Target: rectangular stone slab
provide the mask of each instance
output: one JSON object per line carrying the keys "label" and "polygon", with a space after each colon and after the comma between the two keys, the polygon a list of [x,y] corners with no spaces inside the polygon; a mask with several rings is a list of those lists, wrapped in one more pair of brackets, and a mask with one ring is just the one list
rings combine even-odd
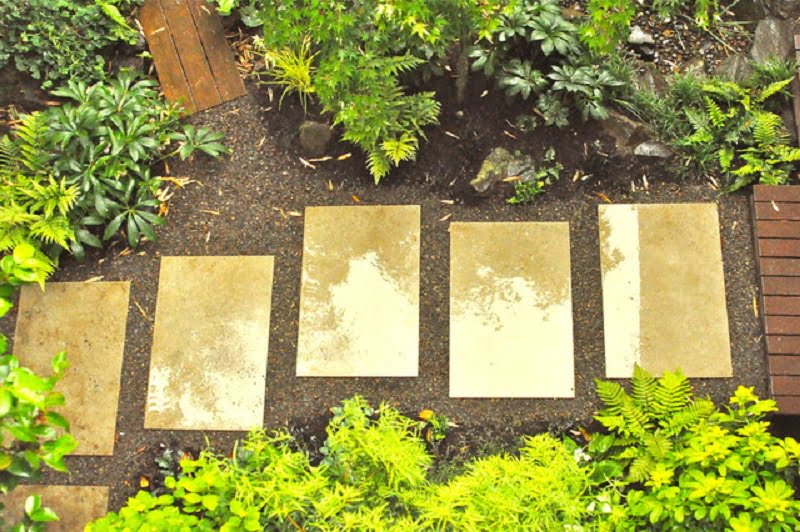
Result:
{"label": "rectangular stone slab", "polygon": [[207,257],[162,257],[161,265],[144,428],[198,430],[247,430],[263,423],[274,260],[272,256],[211,256]]}
{"label": "rectangular stone slab", "polygon": [[7,523],[15,523],[22,519],[24,512],[24,503],[28,496],[36,494],[41,496],[42,505],[52,509],[59,517],[58,521],[46,524],[46,531],[51,532],[74,532],[84,530],[85,525],[105,515],[107,511],[109,488],[104,486],[56,486],[34,485],[20,485],[7,495],[0,497],[0,501],[7,506],[3,516]]}
{"label": "rectangular stone slab", "polygon": [[450,397],[570,398],[575,396],[569,226],[566,222],[543,223],[533,222],[453,223],[450,228]]}
{"label": "rectangular stone slab", "polygon": [[130,282],[96,282],[92,283],[70,282],[48,282],[44,292],[37,286],[22,287],[16,329],[14,351],[22,363],[41,375],[51,375],[51,359],[60,351],[66,351],[70,367],[55,389],[65,395],[66,404],[57,410],[71,422],[71,431],[79,443],[75,455],[113,455],[119,391],[129,300]]}
{"label": "rectangular stone slab", "polygon": [[420,206],[360,206],[356,207],[308,207],[305,212],[305,230],[296,375],[300,376],[327,377],[412,377],[418,375],[420,215]]}
{"label": "rectangular stone slab", "polygon": [[605,336],[606,376],[610,378],[631,378],[635,363],[657,375],[678,369],[691,378],[732,377],[732,372],[724,280],[717,208],[715,204],[664,204],[660,205],[599,205],[599,221]]}

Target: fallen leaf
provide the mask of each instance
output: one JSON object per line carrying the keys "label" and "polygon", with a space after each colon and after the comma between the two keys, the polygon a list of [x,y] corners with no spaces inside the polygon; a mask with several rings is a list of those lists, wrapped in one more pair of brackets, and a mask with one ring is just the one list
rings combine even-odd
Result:
{"label": "fallen leaf", "polygon": [[445,200],[441,200],[439,201],[443,204],[449,205],[453,205],[454,204],[454,200],[450,200],[446,199]]}
{"label": "fallen leaf", "polygon": [[143,476],[140,476],[139,483],[139,487],[142,488],[146,488],[150,486],[150,481],[147,477]]}
{"label": "fallen leaf", "polygon": [[753,295],[752,300],[753,312],[755,317],[758,318],[759,316],[759,308],[758,301],[756,295]]}
{"label": "fallen leaf", "polygon": [[331,180],[328,180],[327,184],[328,186],[328,190],[333,192],[334,188],[333,184]]}
{"label": "fallen leaf", "polygon": [[502,181],[505,182],[511,182],[518,181],[522,179],[522,176],[518,175],[516,176],[511,176],[503,179]]}
{"label": "fallen leaf", "polygon": [[770,200],[772,201],[770,202],[773,208],[776,212],[779,212],[780,210],[774,200]]}
{"label": "fallen leaf", "polygon": [[310,162],[323,162],[327,161],[332,160],[332,157],[330,156],[323,156],[325,157],[307,159]]}
{"label": "fallen leaf", "polygon": [[142,307],[135,298],[133,300],[135,305],[143,317],[148,321],[152,321],[151,319]]}
{"label": "fallen leaf", "polygon": [[505,130],[502,132],[507,136],[511,138],[516,140],[517,138],[515,135]]}
{"label": "fallen leaf", "polygon": [[258,149],[260,150],[263,146],[266,140],[266,136],[264,136],[259,142],[257,148]]}
{"label": "fallen leaf", "polygon": [[359,197],[355,195],[352,195],[352,200],[357,203],[361,203],[361,201]]}
{"label": "fallen leaf", "polygon": [[301,157],[299,157],[299,159],[303,165],[313,169],[316,169],[316,166],[315,166],[305,159]]}
{"label": "fallen leaf", "polygon": [[578,429],[581,435],[587,442],[591,441],[593,436],[587,431],[583,428],[582,427],[578,427]]}
{"label": "fallen leaf", "polygon": [[461,138],[457,135],[451,132],[445,130],[444,133],[446,135],[456,139],[460,139]]}
{"label": "fallen leaf", "polygon": [[219,216],[221,212],[213,210],[200,209],[200,212],[216,216]]}
{"label": "fallen leaf", "polygon": [[90,278],[83,282],[87,282],[87,283],[100,281],[105,277],[101,275],[102,276],[97,276]]}
{"label": "fallen leaf", "polygon": [[423,421],[427,421],[431,419],[434,415],[433,411],[429,409],[423,409],[419,414],[419,418],[423,420]]}
{"label": "fallen leaf", "polygon": [[298,211],[289,211],[286,213],[290,216],[296,217],[300,217],[303,215]]}
{"label": "fallen leaf", "polygon": [[211,235],[211,231],[210,230],[206,233],[205,238],[205,243],[208,243],[210,240]]}
{"label": "fallen leaf", "polygon": [[452,215],[452,213],[448,214],[439,219],[440,222],[443,222],[449,219]]}
{"label": "fallen leaf", "polygon": [[607,203],[611,204],[613,201],[609,199],[606,195],[600,192],[594,192],[596,193],[594,194]]}
{"label": "fallen leaf", "polygon": [[348,159],[353,155],[349,152],[336,157],[338,158],[336,159],[340,161]]}
{"label": "fallen leaf", "polygon": [[489,94],[489,91],[487,90],[485,90],[481,93],[480,98],[483,98]]}

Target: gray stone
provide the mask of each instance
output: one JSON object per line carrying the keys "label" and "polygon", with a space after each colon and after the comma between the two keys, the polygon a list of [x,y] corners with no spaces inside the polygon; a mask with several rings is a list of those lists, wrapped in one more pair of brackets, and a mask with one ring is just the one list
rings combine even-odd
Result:
{"label": "gray stone", "polygon": [[742,83],[753,74],[753,68],[748,57],[745,54],[741,53],[729,57],[720,62],[715,71],[716,76],[738,83]]}
{"label": "gray stone", "polygon": [[469,183],[477,192],[482,193],[486,191],[492,184],[505,178],[508,176],[509,166],[516,158],[508,151],[503,148],[494,148],[483,162],[477,176]]}
{"label": "gray stone", "polygon": [[643,142],[634,148],[634,154],[638,156],[662,158],[667,158],[672,155],[672,151],[667,145],[656,142]]}
{"label": "gray stone", "polygon": [[766,17],[769,12],[767,5],[768,1],[762,0],[739,0],[733,7],[733,11],[737,21],[757,21]]}
{"label": "gray stone", "polygon": [[755,31],[753,44],[751,50],[751,57],[755,60],[761,62],[766,60],[771,57],[777,57],[778,59],[785,60],[793,56],[793,31],[791,23],[772,18],[759,21]]}
{"label": "gray stone", "polygon": [[665,77],[653,63],[640,62],[635,73],[634,82],[636,89],[642,91],[647,91],[656,95],[662,95],[667,90],[668,85]]}
{"label": "gray stone", "polygon": [[800,1],[796,0],[772,0],[768,2],[769,6],[768,8],[770,13],[774,16],[789,20],[795,20],[800,17]]}
{"label": "gray stone", "polygon": [[785,107],[785,108],[781,110],[780,115],[783,121],[784,126],[787,130],[792,140],[792,144],[795,144],[797,140],[797,129],[795,117],[793,109],[789,107]]}
{"label": "gray stone", "polygon": [[299,133],[299,137],[301,147],[304,153],[311,156],[320,156],[324,154],[332,136],[332,128],[326,124],[313,121],[306,121],[300,126]]}
{"label": "gray stone", "polygon": [[650,132],[644,124],[631,119],[621,113],[612,110],[607,118],[599,122],[603,132],[608,136],[613,139],[618,154],[627,156],[633,154],[633,149],[650,137]]}
{"label": "gray stone", "polygon": [[631,26],[631,32],[629,36],[628,41],[630,44],[637,45],[654,44],[655,42],[654,37],[650,34],[642,30],[642,28],[637,25]]}

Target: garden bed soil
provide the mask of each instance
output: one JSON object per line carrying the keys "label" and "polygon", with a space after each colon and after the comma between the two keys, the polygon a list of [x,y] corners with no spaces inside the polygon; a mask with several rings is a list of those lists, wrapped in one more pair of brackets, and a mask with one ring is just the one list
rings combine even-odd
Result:
{"label": "garden bed soil", "polygon": [[[247,96],[190,118],[192,123],[224,131],[234,155],[219,160],[169,161],[169,175],[198,181],[176,192],[169,204],[168,224],[159,231],[159,240],[130,252],[121,240],[82,263],[66,258],[53,281],[130,280],[132,284],[114,457],[69,457],[70,477],[47,473],[44,480],[49,483],[99,484],[111,486],[111,509],[118,509],[140,486],[140,475],[152,477],[162,444],[198,449],[207,441],[226,453],[243,433],[159,431],[143,429],[150,351],[158,283],[160,255],[275,255],[275,268],[264,425],[270,428],[288,427],[312,450],[321,444],[330,406],[357,393],[376,403],[384,399],[413,417],[422,408],[433,408],[458,424],[437,450],[442,457],[463,457],[487,450],[513,447],[519,436],[549,429],[557,433],[588,424],[599,404],[594,392],[594,379],[604,377],[602,300],[596,205],[605,202],[718,202],[735,379],[695,380],[696,392],[723,404],[739,384],[753,385],[762,397],[768,389],[759,318],[754,310],[757,286],[747,191],[722,196],[706,181],[688,172],[668,172],[663,163],[610,157],[609,146],[591,147],[601,140],[598,125],[591,123],[559,130],[547,127],[526,134],[510,126],[516,115],[527,110],[524,105],[509,105],[494,91],[480,98],[484,88],[476,81],[462,115],[454,101],[450,83],[438,88],[443,107],[440,127],[430,128],[416,163],[404,164],[376,187],[365,168],[363,155],[347,143],[337,142],[328,149],[334,160],[304,164],[298,151],[297,129],[305,116],[290,97],[280,111],[263,90],[251,84]],[[576,386],[576,399],[449,399],[448,394],[448,310],[449,226],[450,221],[569,221],[571,234]],[[303,210],[308,205],[409,204],[422,205],[420,370],[418,378],[298,378],[294,377],[303,237]],[[561,179],[533,204],[518,206],[505,204],[513,188],[507,183],[498,183],[484,196],[477,196],[468,184],[491,149],[498,146],[539,156],[552,144],[565,168]],[[3,331],[13,332],[14,317],[4,319]],[[225,353],[219,353],[219,365],[227,364]]]}

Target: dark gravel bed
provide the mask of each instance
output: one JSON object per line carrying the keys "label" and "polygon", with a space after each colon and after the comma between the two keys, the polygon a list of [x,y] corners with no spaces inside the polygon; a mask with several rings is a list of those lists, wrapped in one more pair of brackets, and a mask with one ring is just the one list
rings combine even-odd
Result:
{"label": "dark gravel bed", "polygon": [[[722,196],[700,178],[676,178],[659,166],[604,156],[605,149],[592,147],[598,133],[592,125],[561,131],[541,130],[525,135],[508,124],[521,109],[508,106],[501,98],[479,98],[480,86],[461,117],[451,111],[456,107],[445,105],[441,126],[432,129],[417,162],[403,167],[376,187],[366,172],[363,157],[349,144],[336,144],[329,149],[332,156],[353,152],[349,159],[313,163],[316,170],[301,163],[296,147],[296,129],[303,115],[289,100],[280,112],[256,86],[248,96],[194,117],[191,121],[225,131],[235,154],[228,160],[169,161],[171,175],[201,181],[176,192],[170,203],[168,224],[160,230],[160,240],[126,255],[121,242],[81,263],[65,260],[54,281],[80,281],[103,275],[103,279],[132,281],[117,428],[118,440],[114,457],[70,457],[71,477],[46,474],[49,483],[102,484],[112,486],[110,509],[117,509],[138,487],[139,475],[152,473],[161,442],[198,449],[206,439],[226,452],[241,433],[208,433],[143,430],[149,361],[161,255],[275,255],[275,270],[264,424],[270,428],[289,427],[304,441],[318,444],[328,417],[327,408],[358,392],[373,401],[386,400],[413,416],[423,407],[442,412],[458,425],[440,448],[442,455],[453,456],[513,444],[519,435],[548,429],[557,430],[588,423],[597,405],[592,381],[604,374],[603,326],[597,216],[599,202],[677,202],[716,201],[719,207],[734,373],[733,379],[695,381],[697,392],[723,403],[739,384],[753,385],[762,396],[768,389],[760,326],[752,304],[757,293],[748,193]],[[570,221],[575,348],[576,398],[570,400],[448,399],[448,308],[449,222],[479,220]],[[315,205],[351,205],[360,204],[417,204],[422,206],[420,373],[418,378],[298,378],[294,377],[303,232],[303,208]],[[486,197],[474,197],[467,184],[489,151],[497,145],[538,155],[552,143],[565,166],[562,179],[535,203],[524,206],[506,205],[511,186],[502,182]],[[13,331],[13,318],[3,322],[5,332]],[[572,180],[579,169],[590,178]],[[224,353],[219,353],[218,365],[228,364]]]}

